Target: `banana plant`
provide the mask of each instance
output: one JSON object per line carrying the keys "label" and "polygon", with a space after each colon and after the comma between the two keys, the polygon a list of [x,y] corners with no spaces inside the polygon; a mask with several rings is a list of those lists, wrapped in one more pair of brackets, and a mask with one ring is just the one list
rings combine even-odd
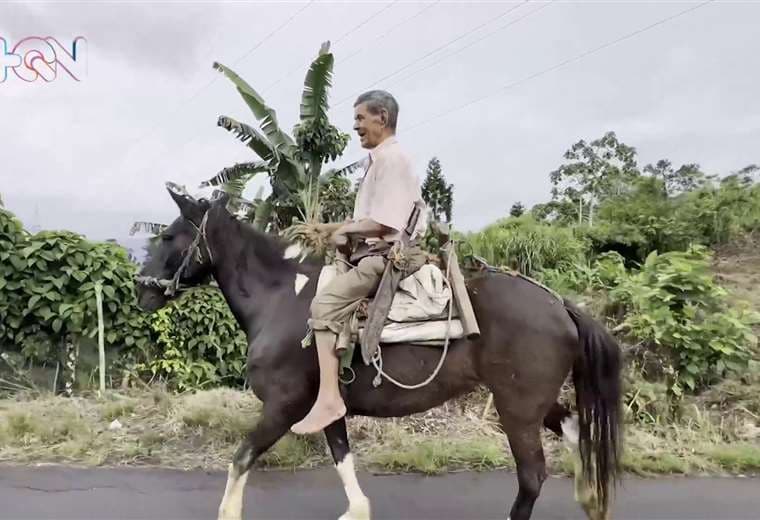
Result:
{"label": "banana plant", "polygon": [[[334,57],[329,51],[329,42],[325,42],[306,73],[300,107],[300,119],[291,136],[281,129],[276,113],[250,85],[231,69],[220,63],[214,63],[214,68],[231,81],[255,117],[258,127],[224,116],[219,117],[217,124],[249,147],[256,156],[256,160],[227,167],[205,182],[201,186],[220,186],[226,191],[232,191],[239,197],[248,181],[260,173],[268,174],[272,192],[267,198],[258,202],[250,219],[259,227],[278,230],[288,226],[297,218],[314,218],[319,211],[319,186],[326,184],[321,171],[324,163],[340,156],[348,143],[349,136],[330,124],[327,114],[329,90],[332,84]],[[355,163],[341,170],[331,171],[331,175],[347,173],[357,168],[359,163]]]}

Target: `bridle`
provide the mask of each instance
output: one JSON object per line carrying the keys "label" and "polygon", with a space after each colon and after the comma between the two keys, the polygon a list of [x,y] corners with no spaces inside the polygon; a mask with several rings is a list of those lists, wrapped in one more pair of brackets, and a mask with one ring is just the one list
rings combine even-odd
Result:
{"label": "bridle", "polygon": [[184,289],[179,282],[193,259],[200,263],[203,259],[201,251],[201,242],[203,243],[209,263],[213,265],[214,259],[208,243],[206,232],[209,210],[206,210],[202,218],[199,226],[196,226],[190,219],[183,217],[188,222],[192,225],[196,232],[194,239],[185,251],[180,266],[174,274],[171,279],[162,279],[150,276],[136,276],[135,281],[139,284],[148,287],[156,287],[165,289],[163,294],[170,297],[173,296],[178,292]]}

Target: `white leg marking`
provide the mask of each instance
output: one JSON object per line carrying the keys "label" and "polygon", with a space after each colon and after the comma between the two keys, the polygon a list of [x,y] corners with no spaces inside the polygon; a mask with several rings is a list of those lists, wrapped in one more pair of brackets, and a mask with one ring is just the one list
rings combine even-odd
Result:
{"label": "white leg marking", "polygon": [[295,284],[295,293],[297,296],[309,280],[309,277],[300,273],[296,273]]}
{"label": "white leg marking", "polygon": [[353,456],[350,452],[336,467],[344,486],[345,491],[349,502],[349,507],[347,512],[338,519],[341,520],[369,520],[371,516],[370,513],[370,503],[368,499],[361,490],[356,475],[353,458]]}
{"label": "white leg marking", "polygon": [[292,244],[287,247],[284,252],[283,259],[292,259],[298,257],[302,252],[302,247],[298,244]]}
{"label": "white leg marking", "polygon": [[578,418],[576,414],[571,416],[567,417],[562,421],[561,426],[563,437],[568,448],[573,451],[578,449],[579,441],[579,433]]}
{"label": "white leg marking", "polygon": [[224,496],[220,505],[218,517],[219,520],[242,520],[242,515],[244,490],[248,475],[248,471],[239,476],[231,463],[228,472],[228,479],[225,490]]}
{"label": "white leg marking", "polygon": [[574,498],[582,507],[590,519],[599,519],[604,518],[603,513],[600,513],[596,491],[592,484],[586,481],[583,471],[583,467],[580,455],[579,444],[579,432],[578,419],[577,414],[566,418],[561,422],[561,427],[565,444],[571,453],[574,469]]}

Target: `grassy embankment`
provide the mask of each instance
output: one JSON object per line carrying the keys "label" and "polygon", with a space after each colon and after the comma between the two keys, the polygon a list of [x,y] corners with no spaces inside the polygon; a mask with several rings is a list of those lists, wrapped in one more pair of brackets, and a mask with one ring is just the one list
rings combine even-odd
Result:
{"label": "grassy embankment", "polygon": [[[177,395],[155,388],[111,393],[107,399],[80,397],[69,399],[47,395],[22,395],[0,401],[0,462],[15,463],[53,462],[90,465],[155,465],[184,468],[223,469],[227,464],[237,442],[255,422],[261,406],[251,394],[227,388]],[[624,468],[638,475],[666,474],[728,474],[760,473],[760,365],[756,360],[742,380],[726,380],[699,396],[686,398],[680,407],[681,417],[672,421],[664,408],[648,421],[626,425]],[[360,464],[371,471],[436,473],[448,471],[511,468],[514,464],[493,412],[483,415],[487,393],[481,391],[418,416],[394,420],[350,419],[351,444]],[[748,301],[760,311],[760,254],[755,247],[749,251],[732,251],[718,256],[714,267],[718,276],[738,300]],[[330,462],[321,436],[299,437],[288,435],[261,459],[261,466],[286,469],[307,468]],[[546,433],[547,459],[553,474],[571,471],[569,455],[557,440]],[[643,393],[665,396],[664,388],[638,381]],[[122,427],[108,429],[116,419]]]}

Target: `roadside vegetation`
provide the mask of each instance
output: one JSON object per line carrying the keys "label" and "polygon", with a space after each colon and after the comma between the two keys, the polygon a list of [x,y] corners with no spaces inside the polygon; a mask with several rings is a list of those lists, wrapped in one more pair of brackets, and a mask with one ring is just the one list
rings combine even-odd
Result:
{"label": "roadside vegetation", "polygon": [[[453,233],[465,264],[477,256],[498,267],[530,276],[585,307],[615,334],[625,353],[626,470],[640,475],[760,472],[760,357],[757,342],[760,319],[760,168],[752,164],[732,172],[706,173],[696,164],[673,165],[666,159],[641,167],[635,150],[610,131],[597,139],[573,144],[556,170],[549,172],[551,199],[528,208],[517,201],[501,219],[474,233]],[[122,248],[112,243],[95,243],[69,231],[28,232],[10,210],[0,206],[0,461],[10,463],[53,462],[98,465],[144,464],[190,468],[223,468],[241,436],[254,424],[261,405],[243,386],[247,343],[218,290],[210,286],[191,289],[159,311],[149,315],[137,309],[133,277],[139,268]],[[324,45],[305,76],[300,119],[291,136],[280,128],[275,113],[249,84],[224,65],[214,64],[239,92],[257,124],[221,117],[218,124],[251,150],[256,160],[226,168],[205,183],[229,193],[231,211],[258,228],[313,242],[312,250],[321,252],[324,242],[314,236],[315,223],[340,220],[350,214],[356,164],[322,173],[323,164],[340,157],[349,139],[326,118],[334,57]],[[513,463],[485,391],[481,390],[427,413],[396,420],[351,419],[352,444],[361,464],[375,471],[439,473],[453,470],[511,468]],[[263,458],[260,465],[273,468],[309,468],[328,462],[322,438],[288,436]],[[441,161],[431,159],[423,191],[435,222],[455,221],[455,187],[446,182]],[[98,294],[102,294],[108,391],[99,397],[95,391],[97,375]],[[570,472],[570,461],[561,444],[547,434],[547,456],[554,472]],[[247,183],[256,175],[267,175],[271,194],[244,199]],[[438,241],[432,227],[424,241],[434,254]],[[162,226],[143,223],[136,227],[160,231]]]}

